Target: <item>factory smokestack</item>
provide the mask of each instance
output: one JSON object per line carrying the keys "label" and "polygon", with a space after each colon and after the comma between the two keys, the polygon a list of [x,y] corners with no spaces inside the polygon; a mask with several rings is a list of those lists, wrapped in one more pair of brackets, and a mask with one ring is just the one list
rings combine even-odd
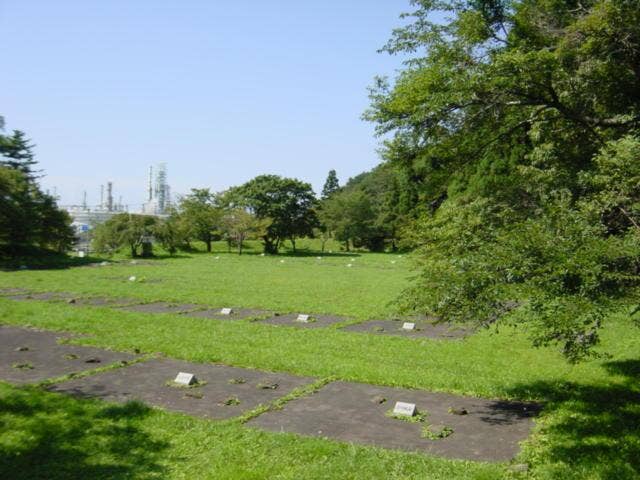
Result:
{"label": "factory smokestack", "polygon": [[149,173],[148,192],[148,201],[151,201],[153,197],[153,168],[151,165],[149,168]]}
{"label": "factory smokestack", "polygon": [[110,213],[113,209],[113,201],[112,190],[113,186],[112,182],[108,182],[107,185],[107,209]]}
{"label": "factory smokestack", "polygon": [[103,209],[104,207],[104,185],[101,185],[100,188],[100,208]]}

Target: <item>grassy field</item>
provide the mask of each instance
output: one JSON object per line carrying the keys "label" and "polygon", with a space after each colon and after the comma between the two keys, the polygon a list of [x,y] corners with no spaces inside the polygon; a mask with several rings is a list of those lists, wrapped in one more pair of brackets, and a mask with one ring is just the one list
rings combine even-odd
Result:
{"label": "grassy field", "polygon": [[[322,380],[333,378],[489,397],[545,401],[545,411],[516,463],[529,463],[529,472],[515,475],[504,465],[457,461],[250,430],[237,421],[211,422],[146,408],[140,405],[116,406],[62,397],[33,388],[22,389],[3,385],[0,390],[0,478],[124,478],[500,478],[514,476],[537,478],[638,478],[640,470],[640,331],[623,315],[613,315],[603,333],[602,349],[610,355],[572,367],[550,348],[532,349],[525,332],[511,329],[485,330],[462,341],[419,340],[344,332],[334,327],[307,330],[267,325],[249,321],[228,322],[175,316],[119,312],[107,308],[70,306],[63,303],[0,301],[0,322],[92,334],[79,342],[108,348],[161,353],[186,360],[222,362],[231,365],[314,376]],[[217,245],[217,252],[131,265],[126,261],[111,266],[12,271],[0,273],[0,287],[19,286],[35,290],[134,297],[146,300],[163,300],[345,315],[357,320],[392,315],[392,301],[409,280],[408,259],[394,254],[328,254],[319,261],[315,252],[273,257],[227,255],[225,246]],[[132,283],[127,280],[131,274],[145,281]]]}

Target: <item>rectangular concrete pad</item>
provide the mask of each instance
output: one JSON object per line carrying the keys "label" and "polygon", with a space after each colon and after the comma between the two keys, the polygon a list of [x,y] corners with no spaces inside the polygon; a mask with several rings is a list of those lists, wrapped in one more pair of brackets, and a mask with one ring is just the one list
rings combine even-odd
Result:
{"label": "rectangular concrete pad", "polygon": [[[533,425],[533,418],[541,408],[534,404],[494,401],[446,394],[345,382],[333,382],[312,395],[299,398],[287,403],[282,410],[270,411],[249,421],[248,425],[276,432],[289,432],[395,449],[425,452],[444,457],[482,461],[505,461],[514,457],[519,449],[518,442],[526,439]],[[388,417],[384,414],[393,408],[397,400],[416,404],[418,411],[426,413],[427,417],[425,423],[413,423]],[[450,426],[454,431],[450,436],[436,440],[421,438],[422,428],[428,424]],[[458,409],[465,408],[469,414],[459,416],[447,411],[451,407]]]}
{"label": "rectangular concrete pad", "polygon": [[184,313],[185,316],[197,318],[205,318],[223,320],[237,320],[264,316],[270,313],[262,310],[238,308],[239,309],[234,308],[229,316],[220,314],[221,308],[217,309],[209,309]]}
{"label": "rectangular concrete pad", "polygon": [[204,308],[203,306],[194,304],[176,304],[164,302],[154,302],[152,303],[130,305],[122,307],[119,309],[133,312],[154,313],[161,313],[178,314]]}
{"label": "rectangular concrete pad", "polygon": [[28,290],[21,288],[17,288],[11,287],[9,288],[1,288],[0,291],[0,296],[14,295],[27,294]]}
{"label": "rectangular concrete pad", "polygon": [[140,304],[142,300],[128,298],[108,297],[89,297],[85,298],[79,297],[75,297],[70,304],[81,306],[110,306],[114,307],[121,306],[127,306],[131,305]]}
{"label": "rectangular concrete pad", "polygon": [[356,324],[346,326],[342,330],[381,335],[391,335],[417,338],[450,339],[462,338],[473,333],[470,329],[445,323],[434,323],[430,321],[416,320],[411,319],[415,324],[415,330],[403,330],[402,326],[405,320],[372,320]]}
{"label": "rectangular concrete pad", "polygon": [[27,293],[15,295],[7,296],[6,298],[19,301],[37,300],[38,301],[59,301],[68,300],[74,298],[74,295],[70,293],[60,292],[41,292],[37,293]]}
{"label": "rectangular concrete pad", "polygon": [[[133,360],[136,356],[131,354],[116,352],[89,347],[61,344],[57,343],[58,338],[71,338],[71,334],[43,331],[7,326],[0,326],[0,379],[6,381],[17,384],[34,383],[72,373],[77,373],[88,370],[109,365],[117,362]],[[34,368],[15,368],[15,364],[29,364]],[[91,359],[100,361],[87,363]]]}
{"label": "rectangular concrete pad", "polygon": [[[234,417],[286,395],[296,388],[314,382],[312,378],[295,376],[212,364],[202,364],[166,359],[156,359],[80,379],[76,379],[54,386],[50,390],[86,397],[99,398],[110,401],[123,402],[136,399],[166,409],[209,418],[222,419]],[[193,373],[198,380],[208,383],[194,388],[177,388],[165,384],[174,380],[178,372]],[[225,405],[224,401],[235,396],[241,402],[237,405]],[[261,383],[265,385],[277,384],[277,388],[258,388]],[[202,398],[194,398],[193,395],[202,395]],[[245,383],[233,383],[234,379]]]}
{"label": "rectangular concrete pad", "polygon": [[268,318],[261,322],[277,325],[284,325],[305,328],[322,328],[334,324],[343,322],[347,320],[346,318],[342,317],[326,315],[320,315],[310,314],[311,321],[304,323],[306,322],[297,321],[298,314],[289,314],[285,315],[281,315]]}

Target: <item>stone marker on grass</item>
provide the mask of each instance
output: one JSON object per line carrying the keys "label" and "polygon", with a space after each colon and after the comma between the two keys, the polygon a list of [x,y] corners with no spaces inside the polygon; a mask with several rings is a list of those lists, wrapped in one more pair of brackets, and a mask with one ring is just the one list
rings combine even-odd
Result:
{"label": "stone marker on grass", "polygon": [[179,372],[174,381],[174,383],[178,384],[179,385],[189,386],[194,384],[198,381],[197,380],[194,374],[187,373],[183,372]]}
{"label": "stone marker on grass", "polygon": [[408,331],[416,330],[415,329],[415,323],[411,322],[404,322],[402,326],[402,329]]}
{"label": "stone marker on grass", "polygon": [[220,314],[223,315],[230,315],[233,313],[233,309],[231,308],[223,308],[220,310]]}
{"label": "stone marker on grass", "polygon": [[299,314],[296,319],[296,321],[306,323],[308,323],[310,319],[310,316],[307,314]]}
{"label": "stone marker on grass", "polygon": [[416,405],[411,403],[401,402],[397,401],[395,405],[393,411],[393,415],[412,417],[416,414]]}

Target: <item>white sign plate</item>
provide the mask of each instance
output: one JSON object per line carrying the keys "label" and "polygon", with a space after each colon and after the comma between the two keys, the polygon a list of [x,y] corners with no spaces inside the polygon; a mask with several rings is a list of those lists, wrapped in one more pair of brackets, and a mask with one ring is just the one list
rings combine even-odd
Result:
{"label": "white sign plate", "polygon": [[411,417],[415,415],[416,409],[416,405],[414,404],[403,402],[396,402],[393,410],[393,414],[398,415],[402,415]]}
{"label": "white sign plate", "polygon": [[228,315],[232,314],[233,311],[232,308],[222,308],[220,312],[221,315]]}
{"label": "white sign plate", "polygon": [[402,326],[402,329],[405,330],[414,330],[415,328],[415,323],[409,322],[404,322]]}
{"label": "white sign plate", "polygon": [[309,321],[310,316],[307,314],[299,314],[296,320],[300,322],[308,323]]}
{"label": "white sign plate", "polygon": [[179,372],[174,381],[175,383],[183,385],[190,385],[196,382],[196,379],[194,374],[187,373],[183,372]]}

